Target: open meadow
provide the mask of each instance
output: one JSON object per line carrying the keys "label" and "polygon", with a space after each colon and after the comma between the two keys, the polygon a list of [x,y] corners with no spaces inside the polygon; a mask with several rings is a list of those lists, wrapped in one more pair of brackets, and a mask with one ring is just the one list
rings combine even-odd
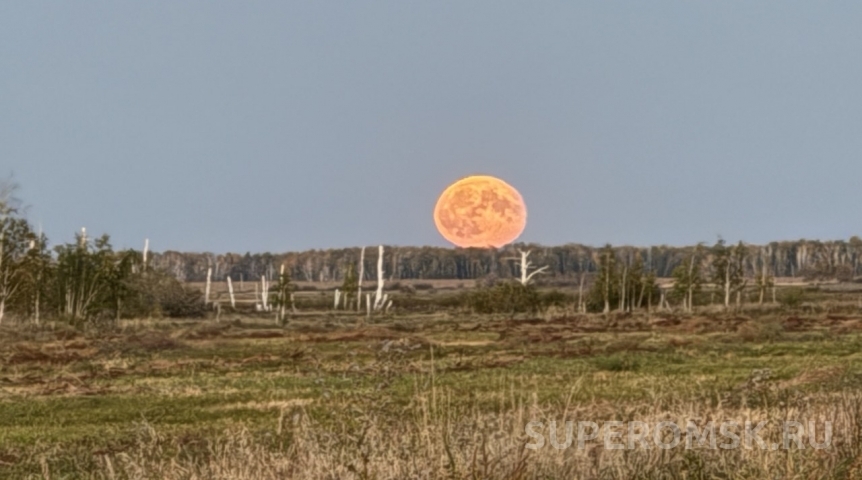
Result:
{"label": "open meadow", "polygon": [[[728,312],[705,306],[690,314],[671,311],[580,315],[565,307],[552,307],[536,314],[476,314],[464,309],[398,311],[373,316],[328,310],[300,311],[283,326],[276,326],[271,315],[225,311],[199,320],[124,319],[108,327],[73,327],[60,323],[6,325],[0,331],[0,478],[274,479],[278,478],[363,479],[446,478],[542,479],[551,478],[640,479],[849,479],[862,477],[862,312],[854,284],[807,289],[804,303],[798,299]],[[550,421],[556,421],[559,443],[564,442],[564,421],[670,421],[701,426],[724,420],[770,422],[761,435],[768,441],[780,442],[776,424],[787,419],[818,424],[817,440],[823,441],[825,421],[833,424],[830,448],[757,449],[753,448],[607,448],[601,438],[559,449],[547,442],[540,449],[525,429],[529,422],[543,422],[539,430],[548,440]]]}

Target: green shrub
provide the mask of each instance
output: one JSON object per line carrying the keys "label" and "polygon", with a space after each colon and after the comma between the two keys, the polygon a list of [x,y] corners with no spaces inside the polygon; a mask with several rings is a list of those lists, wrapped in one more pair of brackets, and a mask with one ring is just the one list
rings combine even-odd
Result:
{"label": "green shrub", "polygon": [[798,308],[805,300],[805,296],[804,291],[800,288],[789,288],[782,291],[778,298],[778,302],[783,306],[789,308]]}
{"label": "green shrub", "polygon": [[639,362],[633,357],[626,355],[613,355],[615,356],[603,357],[598,357],[593,360],[595,367],[600,370],[614,372],[635,371],[640,368]]}
{"label": "green shrub", "polygon": [[535,313],[541,308],[540,296],[533,286],[524,286],[516,282],[501,282],[491,287],[478,288],[466,296],[468,306],[478,313]]}
{"label": "green shrub", "polygon": [[127,287],[130,292],[123,307],[123,315],[129,317],[144,317],[148,316],[178,318],[199,318],[204,316],[206,308],[202,293],[197,289],[187,286],[172,276],[162,272],[154,271],[149,271],[135,275],[127,281]]}

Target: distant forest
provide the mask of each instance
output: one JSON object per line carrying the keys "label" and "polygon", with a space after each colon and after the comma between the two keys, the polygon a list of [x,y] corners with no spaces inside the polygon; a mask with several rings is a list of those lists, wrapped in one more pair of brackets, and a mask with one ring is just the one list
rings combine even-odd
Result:
{"label": "distant forest", "polygon": [[[549,266],[543,279],[565,280],[596,272],[601,248],[574,244],[550,247],[532,244],[516,244],[499,249],[420,247],[403,247],[385,246],[384,267],[386,280],[419,279],[450,279],[473,280],[493,275],[502,278],[518,277],[518,268],[514,260],[519,249],[532,251],[530,259],[536,267]],[[341,282],[351,265],[358,267],[361,248],[350,248],[281,253],[212,254],[168,251],[154,254],[151,265],[164,270],[182,281],[205,281],[208,268],[212,268],[213,280],[222,281],[229,275],[232,279],[259,279],[263,274],[270,279],[277,278],[282,263],[295,281],[322,282]],[[827,241],[805,240],[774,242],[764,245],[745,245],[745,274],[753,276],[765,267],[775,276],[849,280],[861,274],[862,239],[855,236],[846,241]],[[693,254],[696,246],[680,247],[665,246],[643,247],[619,246],[614,249],[620,261],[631,266],[639,256],[647,269],[662,277],[670,277],[674,269]],[[376,277],[377,247],[368,246],[365,253],[364,279],[373,281]],[[709,248],[703,248],[706,262],[711,254]]]}

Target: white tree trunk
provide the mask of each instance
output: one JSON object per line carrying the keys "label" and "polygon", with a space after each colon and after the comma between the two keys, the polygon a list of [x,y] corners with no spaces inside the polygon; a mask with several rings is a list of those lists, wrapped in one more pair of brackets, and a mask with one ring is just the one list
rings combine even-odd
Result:
{"label": "white tree trunk", "polygon": [[207,279],[205,289],[205,305],[209,305],[210,301],[211,283],[212,268],[210,267],[209,266],[207,273]]}
{"label": "white tree trunk", "polygon": [[688,312],[692,312],[693,308],[693,300],[694,280],[693,276],[695,261],[695,256],[693,255],[691,256],[688,276],[687,295],[687,303],[686,308]]}
{"label": "white tree trunk", "polygon": [[609,271],[605,276],[605,281],[604,304],[604,308],[603,313],[607,315],[610,311],[609,293],[610,293],[609,287],[610,285],[610,276]]}
{"label": "white tree trunk", "polygon": [[729,308],[730,302],[731,289],[730,274],[730,264],[726,265],[725,278],[725,283],[724,287],[725,293],[725,297],[724,302],[725,308]]}
{"label": "white tree trunk", "polygon": [[40,324],[40,294],[39,285],[37,284],[35,295],[34,314],[34,318],[36,325]]}
{"label": "white tree trunk", "polygon": [[374,303],[374,310],[379,310],[382,306],[383,299],[384,279],[383,265],[384,247],[380,244],[377,262],[377,289],[375,294]]}
{"label": "white tree trunk", "polygon": [[527,286],[533,277],[538,274],[541,273],[549,267],[546,266],[538,269],[530,273],[529,270],[532,266],[531,262],[529,262],[528,258],[531,253],[530,251],[526,251],[518,250],[521,255],[520,261],[518,262],[520,273],[520,282],[523,286]]}
{"label": "white tree trunk", "polygon": [[336,288],[334,292],[334,309],[337,310],[339,305],[340,296],[340,292],[339,289]]}
{"label": "white tree trunk", "polygon": [[627,271],[628,265],[624,265],[623,274],[621,278],[621,295],[619,307],[621,311],[625,311],[626,290],[627,276]]}
{"label": "white tree trunk", "polygon": [[[283,287],[279,293],[280,303],[279,307],[278,316],[279,322],[283,322],[285,317],[286,309],[287,298],[285,298],[287,292]],[[279,283],[283,285],[284,279],[284,274],[285,266],[283,263],[280,268],[280,272]],[[291,295],[291,302],[292,300],[292,293]]]}
{"label": "white tree trunk", "polygon": [[147,261],[149,246],[149,239],[145,239],[145,241],[142,258],[143,270],[146,270]]}
{"label": "white tree trunk", "polygon": [[362,285],[364,274],[364,263],[365,251],[366,247],[364,245],[361,250],[359,266],[358,286],[357,297],[357,311],[361,311],[362,295]]}
{"label": "white tree trunk", "polygon": [[368,317],[370,318],[371,314],[371,296],[370,294],[366,294],[366,312]]}
{"label": "white tree trunk", "polygon": [[586,309],[585,308],[585,304],[583,300],[583,296],[584,284],[585,275],[582,271],[580,274],[579,290],[578,305],[578,312],[585,313]]}
{"label": "white tree trunk", "polygon": [[227,278],[227,282],[230,299],[231,305],[235,310],[235,300],[234,291],[232,285],[231,277],[229,275]]}

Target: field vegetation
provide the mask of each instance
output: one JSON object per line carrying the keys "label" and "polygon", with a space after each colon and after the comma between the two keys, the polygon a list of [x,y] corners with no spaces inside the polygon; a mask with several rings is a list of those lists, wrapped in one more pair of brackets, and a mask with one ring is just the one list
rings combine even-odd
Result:
{"label": "field vegetation", "polygon": [[[704,308],[697,312],[578,314],[570,307],[549,307],[543,312],[473,314],[441,308],[435,313],[408,313],[374,317],[342,312],[301,312],[281,327],[265,314],[227,314],[195,320],[123,319],[110,325],[76,327],[60,322],[8,324],[0,332],[0,476],[7,478],[780,478],[858,478],[862,462],[860,454],[862,317],[854,291],[787,291],[788,305],[773,305],[732,313]],[[739,420],[799,418],[834,422],[833,448],[826,450],[605,450],[600,442],[580,448],[527,450],[526,422],[576,420],[703,421],[722,418]]]}

